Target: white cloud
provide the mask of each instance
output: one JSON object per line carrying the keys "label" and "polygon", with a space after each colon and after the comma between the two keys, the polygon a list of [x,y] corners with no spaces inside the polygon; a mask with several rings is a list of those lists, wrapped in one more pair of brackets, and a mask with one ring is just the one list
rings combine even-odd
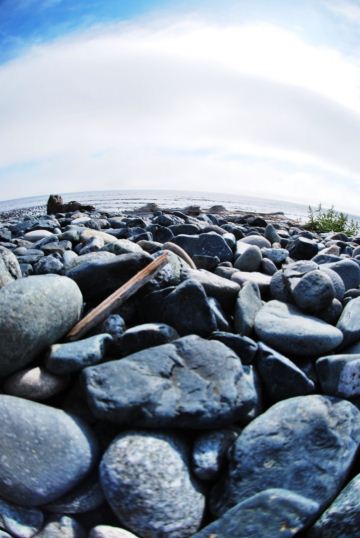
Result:
{"label": "white cloud", "polygon": [[[353,209],[360,178],[360,156],[358,150],[360,135],[360,69],[336,50],[310,46],[288,31],[269,25],[229,25],[184,21],[175,24],[163,21],[157,24],[118,25],[35,48],[25,56],[0,68],[0,167],[7,167],[8,175],[3,181],[2,197],[61,191],[88,190],[92,188],[194,188],[199,190],[239,192],[315,203],[319,201]],[[339,184],[345,178],[347,187]],[[27,168],[27,161],[35,163]]]}

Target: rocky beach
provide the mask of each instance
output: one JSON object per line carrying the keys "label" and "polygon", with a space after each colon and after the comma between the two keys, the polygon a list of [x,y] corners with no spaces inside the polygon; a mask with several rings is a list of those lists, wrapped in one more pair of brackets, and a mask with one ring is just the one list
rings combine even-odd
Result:
{"label": "rocky beach", "polygon": [[48,206],[2,213],[0,217],[0,480],[0,538],[291,538],[348,538],[358,536],[360,525],[360,236],[311,232],[285,215],[232,212],[218,204],[203,212],[198,206],[163,209],[153,202],[135,211],[108,212],[87,206],[70,206],[54,199]]}

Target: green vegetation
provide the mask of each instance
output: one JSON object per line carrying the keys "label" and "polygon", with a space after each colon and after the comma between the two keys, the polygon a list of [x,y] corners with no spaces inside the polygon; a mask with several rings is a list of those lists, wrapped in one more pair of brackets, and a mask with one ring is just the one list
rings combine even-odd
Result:
{"label": "green vegetation", "polygon": [[319,203],[318,209],[313,209],[309,204],[308,219],[309,219],[305,225],[308,230],[320,232],[342,232],[349,236],[356,235],[359,231],[359,224],[352,219],[350,220],[347,214],[335,210],[333,206],[325,211]]}

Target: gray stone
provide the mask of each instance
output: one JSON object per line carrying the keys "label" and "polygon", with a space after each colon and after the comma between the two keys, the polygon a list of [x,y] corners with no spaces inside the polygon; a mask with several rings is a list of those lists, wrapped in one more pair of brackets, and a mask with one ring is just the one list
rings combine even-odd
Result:
{"label": "gray stone", "polygon": [[320,518],[311,529],[307,532],[307,538],[354,538],[358,536],[360,525],[360,475],[356,475],[351,481],[339,494],[328,508],[323,513]]}
{"label": "gray stone", "polygon": [[236,332],[243,336],[248,336],[252,334],[254,326],[255,318],[262,306],[262,301],[261,301],[259,288],[256,283],[246,282],[240,291],[235,305],[234,318],[234,328]]}
{"label": "gray stone", "polygon": [[345,259],[343,260],[323,265],[329,268],[336,272],[342,279],[345,287],[345,291],[354,288],[358,288],[360,283],[360,268],[358,264],[353,260]]}
{"label": "gray stone", "polygon": [[188,269],[182,273],[188,278],[198,281],[204,288],[208,296],[215,297],[221,304],[225,310],[234,308],[233,307],[240,288],[239,284],[203,269],[200,270]]}
{"label": "gray stone", "polygon": [[232,261],[233,257],[232,251],[223,238],[219,235],[213,232],[209,233],[205,233],[200,235],[177,235],[171,241],[183,248],[191,257],[194,255],[199,255],[218,256],[221,261]]}
{"label": "gray stone", "polygon": [[176,340],[172,343],[166,344],[141,351],[122,359],[87,368],[83,372],[89,405],[97,418],[108,420],[121,424],[150,427],[208,428],[222,427],[235,422],[246,424],[260,412],[259,398],[250,367],[246,371],[236,354],[222,343],[213,340],[208,341],[194,335]]}
{"label": "gray stone", "polygon": [[67,277],[55,275],[45,275],[41,276],[32,276],[14,281],[0,290],[0,375],[3,376],[11,374],[31,362],[38,353],[64,336],[79,319],[82,307],[82,295],[77,285]]}
{"label": "gray stone", "polygon": [[332,325],[336,325],[340,317],[343,310],[343,305],[339,300],[335,298],[328,307],[321,311],[316,313],[316,316],[328,323]]}
{"label": "gray stone", "polygon": [[67,271],[80,265],[85,263],[96,262],[104,262],[113,260],[116,258],[115,254],[105,251],[93,252],[79,256],[73,251],[66,251],[63,256],[64,266]]}
{"label": "gray stone", "polygon": [[13,252],[6,248],[0,245],[0,288],[13,281],[17,279],[22,277],[21,269],[17,259]]}
{"label": "gray stone", "polygon": [[44,519],[43,513],[38,510],[11,504],[0,498],[0,527],[11,533],[18,538],[32,538],[36,533],[40,531],[43,525]]}
{"label": "gray stone", "polygon": [[31,401],[6,395],[0,395],[0,420],[2,427],[0,442],[0,451],[2,456],[0,460],[0,496],[10,501],[26,506],[38,506],[57,499],[79,483],[91,469],[95,462],[97,454],[97,444],[93,435],[83,423],[60,410]]}
{"label": "gray stone", "polygon": [[297,306],[303,311],[311,313],[315,313],[327,308],[335,297],[335,290],[329,276],[324,271],[314,270],[303,275],[292,291],[293,298]]}
{"label": "gray stone", "polygon": [[288,249],[291,257],[296,260],[309,260],[315,256],[318,252],[318,246],[316,242],[312,239],[304,237],[299,237],[290,242]]}
{"label": "gray stone", "polygon": [[106,346],[112,339],[110,334],[100,334],[82,340],[61,344],[56,344],[52,345],[46,360],[46,366],[51,373],[62,375],[79,371],[88,366],[95,365],[103,360],[106,350]]}
{"label": "gray stone", "polygon": [[44,367],[31,367],[15,373],[8,377],[3,385],[3,389],[5,393],[31,400],[42,401],[47,399],[57,394],[66,388],[68,382],[68,378],[56,376],[50,373]]}
{"label": "gray stone", "polygon": [[46,505],[45,508],[48,512],[52,512],[60,514],[72,514],[85,513],[96,509],[106,501],[96,473],[96,475],[92,475],[83,482],[62,497],[51,503]]}
{"label": "gray stone", "polygon": [[315,392],[315,386],[313,381],[307,377],[307,375],[290,360],[286,357],[260,342],[258,348],[256,359],[256,367],[269,400],[273,403],[293,397],[307,395]]}
{"label": "gray stone", "polygon": [[149,323],[132,327],[125,332],[122,337],[121,342],[119,342],[119,349],[124,356],[152,347],[171,342],[179,337],[177,331],[170,326],[163,323]]}
{"label": "gray stone", "polygon": [[277,268],[275,264],[269,259],[267,258],[263,258],[260,268],[260,272],[264,273],[264,274],[272,276],[273,275],[277,272]]}
{"label": "gray stone", "polygon": [[264,235],[267,240],[270,241],[271,244],[280,242],[281,239],[275,228],[272,224],[268,223],[265,229]]}
{"label": "gray stone", "polygon": [[324,393],[330,395],[337,396],[341,398],[349,398],[360,397],[360,354],[339,354],[337,355],[332,355],[319,358],[316,362],[316,369],[321,388]]}
{"label": "gray stone", "polygon": [[57,258],[52,255],[48,255],[43,257],[39,259],[34,266],[34,273],[38,275],[45,274],[64,274],[64,266],[62,262]]}
{"label": "gray stone", "polygon": [[304,314],[294,306],[274,300],[265,304],[258,313],[255,319],[255,331],[260,339],[270,346],[284,354],[297,357],[312,356],[318,356],[327,353],[340,345],[343,339],[341,331],[319,319],[312,316]]}
{"label": "gray stone", "polygon": [[292,303],[292,295],[289,283],[284,274],[285,271],[279,270],[271,276],[270,289],[271,297],[276,300],[288,303]]}
{"label": "gray stone", "polygon": [[249,365],[253,363],[255,356],[257,351],[258,345],[255,341],[248,337],[244,337],[237,334],[232,333],[223,331],[214,331],[210,336],[211,340],[212,339],[218,340],[226,345],[236,353],[239,357],[244,365]]}
{"label": "gray stone", "polygon": [[137,536],[130,532],[126,530],[119,528],[111,526],[105,525],[99,525],[90,530],[89,538],[138,538]]}
{"label": "gray stone", "polygon": [[250,245],[241,255],[237,257],[234,266],[241,271],[245,271],[249,272],[258,271],[260,267],[262,259],[262,255],[261,251],[259,247],[255,245]]}
{"label": "gray stone", "polygon": [[323,272],[329,277],[332,282],[335,292],[335,297],[340,301],[342,301],[345,293],[345,286],[343,281],[341,277],[334,271],[328,267],[323,265],[319,265],[319,269]]}
{"label": "gray stone", "polygon": [[238,504],[226,512],[223,516],[195,534],[192,538],[289,538],[296,536],[314,520],[314,516],[318,511],[318,504],[314,501],[285,489],[273,488],[262,491]]}
{"label": "gray stone", "polygon": [[235,443],[231,458],[227,475],[215,488],[212,495],[212,510],[219,515],[236,504],[265,489],[283,487],[318,502],[320,512],[340,490],[346,479],[356,456],[360,438],[360,413],[354,405],[347,401],[319,395],[309,395],[284,400],[271,407],[245,428]]}
{"label": "gray stone", "polygon": [[53,233],[47,230],[43,230],[39,229],[38,230],[30,231],[25,233],[23,237],[26,241],[36,242],[44,238],[53,237],[54,235]]}
{"label": "gray stone", "polygon": [[59,516],[54,516],[50,518],[45,526],[40,533],[36,535],[36,538],[86,538],[86,533],[80,524],[73,518],[65,515]]}
{"label": "gray stone", "polygon": [[108,243],[104,249],[104,250],[112,253],[117,255],[129,253],[144,253],[143,249],[136,243],[127,239],[118,239],[110,243]]}
{"label": "gray stone", "polygon": [[230,428],[201,433],[196,438],[193,445],[192,460],[192,466],[194,474],[201,480],[213,480],[219,477],[219,475],[225,464],[228,450],[239,435],[240,431]]}
{"label": "gray stone", "polygon": [[137,534],[151,538],[162,536],[169,538],[188,538],[200,527],[205,505],[205,498],[200,486],[191,476],[189,465],[189,450],[184,441],[174,435],[136,430],[122,433],[113,441],[103,457],[100,466],[100,478],[107,500],[120,521]]}
{"label": "gray stone", "polygon": [[360,340],[360,297],[358,297],[349,301],[345,306],[339,319],[337,324],[337,328],[341,330],[343,334],[343,345],[347,346],[356,342]]}
{"label": "gray stone", "polygon": [[262,273],[256,272],[247,272],[238,270],[231,275],[231,280],[241,285],[242,285],[246,282],[251,282],[256,283],[259,287],[260,291],[267,292],[269,289],[271,277]]}
{"label": "gray stone", "polygon": [[263,248],[261,251],[263,257],[270,259],[274,264],[279,265],[280,265],[286,261],[289,255],[289,251],[287,249],[279,248]]}
{"label": "gray stone", "polygon": [[271,244],[269,240],[264,237],[260,235],[249,235],[239,240],[237,243],[239,246],[239,243],[244,243],[247,245],[254,245],[260,248],[270,248]]}

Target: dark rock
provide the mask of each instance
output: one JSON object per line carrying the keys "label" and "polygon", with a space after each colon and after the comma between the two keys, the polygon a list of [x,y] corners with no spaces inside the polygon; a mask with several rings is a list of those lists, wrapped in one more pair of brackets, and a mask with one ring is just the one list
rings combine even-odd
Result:
{"label": "dark rock", "polygon": [[45,275],[43,276],[32,276],[14,281],[0,290],[0,375],[4,376],[16,371],[31,362],[34,357],[41,351],[58,340],[68,332],[79,319],[82,306],[82,297],[79,289],[73,281],[66,277],[55,275]]}
{"label": "dark rock", "polygon": [[220,262],[220,260],[217,256],[199,255],[193,255],[193,260],[195,264],[198,269],[204,269],[209,271],[213,270],[217,267]]}
{"label": "dark rock", "polygon": [[259,288],[257,284],[250,282],[246,282],[240,291],[235,305],[234,318],[234,329],[242,336],[250,336],[253,331],[256,315],[262,307],[262,301],[261,301]]}
{"label": "dark rock", "polygon": [[270,346],[284,354],[297,357],[308,356],[318,356],[333,350],[341,344],[342,340],[342,332],[338,329],[312,316],[304,314],[294,306],[274,300],[265,304],[258,313],[255,319],[255,331],[260,339]]}
{"label": "dark rock", "polygon": [[11,504],[0,498],[0,527],[13,534],[7,536],[15,536],[19,538],[30,538],[40,531],[43,525],[44,517],[42,512],[38,510]]}
{"label": "dark rock", "polygon": [[341,398],[356,398],[360,397],[360,354],[339,354],[337,355],[332,355],[319,358],[316,362],[316,369],[318,377],[323,393],[330,395],[337,396]]}
{"label": "dark rock", "polygon": [[170,538],[187,538],[199,528],[202,520],[205,504],[205,498],[199,484],[191,476],[189,465],[189,451],[184,441],[174,435],[158,432],[136,431],[123,432],[113,441],[103,457],[100,467],[100,478],[107,500],[120,521],[137,534],[151,538],[162,536]]}
{"label": "dark rock", "polygon": [[217,479],[221,471],[225,465],[228,450],[237,438],[240,432],[233,428],[215,430],[208,432],[204,432],[197,436],[194,442],[192,456],[192,465],[194,474],[200,479],[205,481]]}
{"label": "dark rock", "polygon": [[73,518],[68,516],[62,515],[50,517],[45,526],[41,532],[35,536],[38,538],[86,538],[86,534],[84,530],[80,524]]}
{"label": "dark rock", "polygon": [[264,274],[272,276],[273,275],[277,272],[277,268],[275,264],[269,259],[267,258],[263,258],[261,264],[260,268],[260,272],[264,273]]}
{"label": "dark rock", "polygon": [[84,205],[76,201],[72,201],[68,203],[64,203],[62,197],[59,195],[50,195],[47,204],[47,214],[50,215],[50,214],[63,213],[77,211],[94,211],[96,207],[89,205]]}
{"label": "dark rock", "polygon": [[121,424],[152,427],[207,428],[223,427],[234,422],[247,423],[259,413],[259,398],[251,371],[245,370],[236,354],[220,342],[204,340],[197,336],[189,336],[167,344],[141,351],[122,359],[87,368],[83,372],[89,405],[97,418]]}
{"label": "dark rock", "polygon": [[353,260],[345,259],[340,261],[324,265],[337,273],[342,279],[345,287],[345,291],[352,288],[358,288],[360,283],[360,268],[358,264]]}
{"label": "dark rock", "polygon": [[292,296],[297,306],[305,312],[314,313],[319,312],[329,306],[335,297],[335,290],[329,276],[324,271],[314,270],[303,275],[292,291]]}
{"label": "dark rock", "polygon": [[211,340],[212,339],[218,340],[226,345],[231,349],[238,355],[241,360],[243,364],[248,365],[252,364],[254,360],[257,351],[258,345],[255,341],[248,337],[244,337],[237,334],[234,334],[229,332],[215,331],[210,336]]}
{"label": "dark rock", "polygon": [[267,488],[282,487],[318,502],[320,512],[340,490],[346,479],[355,457],[360,438],[360,413],[354,405],[344,400],[318,395],[309,395],[284,400],[274,405],[245,428],[234,445],[227,477],[215,487],[212,498],[212,510],[218,514],[222,514],[234,505]]}
{"label": "dark rock", "polygon": [[59,275],[64,273],[64,266],[62,262],[58,259],[51,255],[49,255],[39,259],[35,264],[34,269],[35,274],[39,275],[46,274],[59,274]]}
{"label": "dark rock", "polygon": [[147,323],[149,324],[144,324],[133,327],[125,331],[119,343],[119,350],[121,350],[121,354],[124,356],[155,346],[168,343],[180,337],[177,331],[170,326],[164,323]]}
{"label": "dark rock", "polygon": [[259,247],[255,245],[249,245],[243,253],[238,256],[235,262],[234,266],[241,271],[245,271],[250,272],[258,271],[260,267],[262,259],[262,255],[261,251]]}
{"label": "dark rock", "polygon": [[279,243],[281,239],[278,233],[273,225],[269,223],[266,227],[265,230],[264,235],[267,240],[272,244],[273,243]]}
{"label": "dark rock", "polygon": [[55,374],[63,375],[79,371],[88,366],[97,364],[103,360],[106,349],[106,345],[112,340],[111,335],[107,334],[100,334],[81,340],[67,343],[53,344],[46,359],[46,366],[49,371]]}
{"label": "dark rock", "polygon": [[215,297],[221,304],[225,310],[232,310],[240,288],[239,284],[203,269],[201,270],[186,269],[183,273],[186,277],[199,282],[204,288],[208,296]]}
{"label": "dark rock", "polygon": [[190,256],[197,255],[218,256],[221,261],[232,261],[233,257],[233,254],[226,242],[221,236],[213,232],[199,235],[181,235],[175,236],[171,241],[183,248]]}
{"label": "dark rock", "polygon": [[0,446],[2,456],[0,462],[0,495],[7,500],[26,506],[38,506],[49,502],[58,498],[75,486],[84,478],[94,464],[97,456],[97,443],[92,434],[84,424],[62,411],[45,405],[27,400],[6,395],[0,395],[0,419],[2,427]]}
{"label": "dark rock", "polygon": [[327,308],[321,311],[316,313],[316,316],[328,323],[332,325],[336,325],[340,317],[343,310],[343,305],[339,300],[335,298]]}
{"label": "dark rock", "polygon": [[291,258],[298,260],[309,260],[315,256],[318,252],[318,247],[317,243],[313,240],[305,237],[299,237],[290,243],[288,248]]}
{"label": "dark rock", "polygon": [[278,401],[297,396],[304,396],[315,392],[315,386],[313,381],[308,378],[302,370],[286,357],[260,342],[258,348],[256,359],[256,368],[259,374],[269,400],[273,403]]}
{"label": "dark rock", "polygon": [[286,261],[289,255],[289,251],[287,249],[279,248],[263,248],[261,251],[263,257],[270,259],[273,263],[279,266]]}
{"label": "dark rock", "polygon": [[96,473],[96,475],[92,475],[84,481],[62,497],[51,503],[46,505],[45,507],[47,511],[60,514],[72,514],[85,513],[96,509],[106,501]]}
{"label": "dark rock", "polygon": [[288,538],[298,535],[299,531],[307,527],[314,520],[314,516],[319,510],[318,504],[314,501],[285,489],[271,488],[260,492],[244,500],[226,512],[223,516],[194,535],[193,538],[258,538],[262,537],[271,538]]}
{"label": "dark rock", "polygon": [[356,298],[349,301],[344,308],[340,317],[337,324],[337,328],[341,330],[343,334],[343,345],[346,346],[354,343],[360,340],[360,298]]}
{"label": "dark rock", "polygon": [[55,376],[42,367],[32,367],[16,372],[7,378],[3,386],[4,392],[12,395],[31,400],[40,401],[46,400],[64,390],[69,382],[67,378]]}
{"label": "dark rock", "polygon": [[123,254],[107,260],[91,261],[81,264],[67,272],[67,276],[75,281],[78,285],[83,294],[86,301],[95,301],[99,302],[107,297],[152,261],[152,257],[145,253],[141,253]]}
{"label": "dark rock", "polygon": [[323,272],[329,277],[332,282],[335,292],[335,298],[341,301],[343,300],[345,289],[344,283],[341,277],[334,271],[328,267],[324,265],[319,265],[319,269]]}

